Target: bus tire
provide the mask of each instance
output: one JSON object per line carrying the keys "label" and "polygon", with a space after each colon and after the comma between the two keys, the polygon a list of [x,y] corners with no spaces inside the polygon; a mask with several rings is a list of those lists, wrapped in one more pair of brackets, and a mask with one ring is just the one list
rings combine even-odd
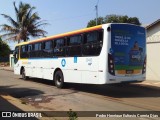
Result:
{"label": "bus tire", "polygon": [[57,88],[62,88],[64,85],[64,80],[63,73],[59,70],[57,71],[56,72],[54,76],[54,81]]}
{"label": "bus tire", "polygon": [[21,76],[22,74],[22,79],[25,80],[29,79],[28,78],[26,75],[25,68],[22,69],[22,72]]}

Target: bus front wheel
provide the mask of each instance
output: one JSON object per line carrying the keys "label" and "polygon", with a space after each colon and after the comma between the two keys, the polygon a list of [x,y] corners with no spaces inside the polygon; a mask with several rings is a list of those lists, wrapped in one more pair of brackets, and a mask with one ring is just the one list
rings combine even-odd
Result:
{"label": "bus front wheel", "polygon": [[63,73],[59,70],[55,73],[54,77],[54,81],[57,88],[62,88],[64,84],[64,80]]}

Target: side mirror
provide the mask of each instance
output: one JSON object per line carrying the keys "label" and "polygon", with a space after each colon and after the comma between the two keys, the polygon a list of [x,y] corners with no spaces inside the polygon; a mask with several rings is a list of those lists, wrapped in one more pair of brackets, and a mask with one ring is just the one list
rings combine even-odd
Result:
{"label": "side mirror", "polygon": [[18,59],[17,51],[14,51],[13,54],[14,58],[17,59]]}

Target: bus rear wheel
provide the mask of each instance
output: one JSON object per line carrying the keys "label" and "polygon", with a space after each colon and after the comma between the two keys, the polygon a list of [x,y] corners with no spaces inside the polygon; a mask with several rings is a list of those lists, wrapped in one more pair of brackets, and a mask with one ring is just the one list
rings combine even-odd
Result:
{"label": "bus rear wheel", "polygon": [[22,72],[21,76],[22,74],[22,79],[27,80],[28,78],[26,75],[25,69],[23,67]]}
{"label": "bus rear wheel", "polygon": [[54,81],[57,88],[62,88],[64,85],[64,80],[63,73],[59,70],[55,73],[54,77]]}

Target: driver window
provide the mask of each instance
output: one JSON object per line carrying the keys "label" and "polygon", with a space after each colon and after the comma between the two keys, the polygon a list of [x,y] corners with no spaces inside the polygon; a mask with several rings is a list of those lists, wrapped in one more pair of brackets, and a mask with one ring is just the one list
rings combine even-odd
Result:
{"label": "driver window", "polygon": [[14,53],[14,63],[16,64],[18,62],[19,56],[19,47],[16,47]]}

